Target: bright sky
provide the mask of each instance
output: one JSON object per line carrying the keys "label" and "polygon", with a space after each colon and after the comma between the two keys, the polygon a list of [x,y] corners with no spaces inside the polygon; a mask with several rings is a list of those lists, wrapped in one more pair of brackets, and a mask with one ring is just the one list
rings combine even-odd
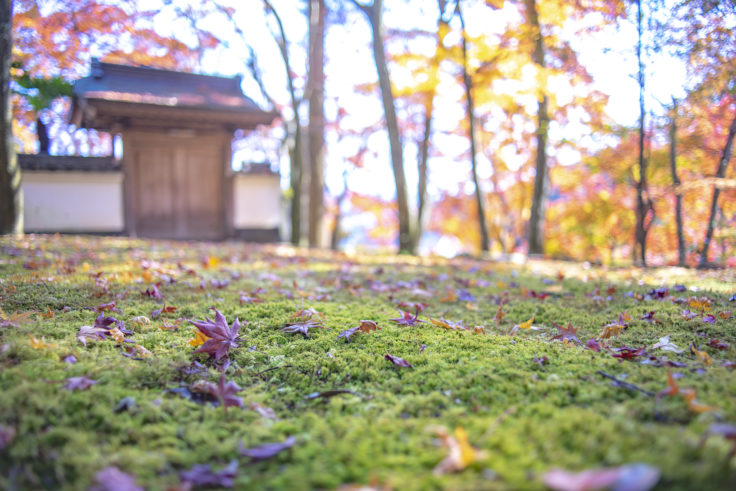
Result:
{"label": "bright sky", "polygon": [[[358,129],[384,119],[379,96],[356,93],[355,86],[377,80],[370,44],[370,30],[364,17],[347,4],[346,24],[329,26],[326,42],[326,117],[333,120],[339,105],[346,108],[351,115],[343,122]],[[635,24],[624,22],[621,26],[608,28],[592,37],[570,40],[579,53],[580,59],[595,79],[594,87],[610,96],[607,112],[614,122],[625,125],[635,125],[638,118],[638,88],[635,77],[637,67],[633,49],[636,41]],[[468,147],[467,137],[453,133],[464,116],[461,88],[448,75],[442,82],[436,104],[433,144],[442,150],[443,157],[430,160],[430,195],[442,190],[456,192],[468,182],[469,163],[462,156]],[[256,51],[266,87],[278,102],[288,103],[283,63],[270,31],[260,0],[250,0],[246,2],[232,2],[237,8],[235,19]],[[394,194],[386,134],[381,131],[369,137],[366,167],[351,173],[349,187],[354,191],[390,199]],[[661,54],[649,62],[647,77],[648,88],[656,90],[648,99],[648,106],[655,112],[663,112],[655,100],[669,102],[672,96],[681,97],[686,78],[683,63]],[[230,50],[222,49],[208,54],[203,61],[203,72],[222,75],[246,74],[243,86],[245,93],[263,104],[257,86],[250,78],[245,67],[247,52],[241,40],[232,37]],[[272,0],[281,16],[292,46],[290,51],[292,68],[298,75],[306,74],[306,44],[307,26],[305,16],[295,7],[295,0]],[[386,1],[385,25],[435,30],[437,16],[435,2]],[[355,153],[358,147],[357,138],[338,143],[334,134],[328,136],[326,182],[331,191],[336,194],[342,189],[341,174],[345,158]],[[498,14],[483,6],[469,9],[465,15],[470,36],[492,29],[501,29],[502,20]],[[573,122],[564,128],[551,126],[551,141],[567,138],[590,145],[602,145],[582,124]],[[416,188],[416,153],[414,145],[406,145],[405,165],[410,192]],[[239,160],[274,160],[279,158],[272,147],[260,151],[242,151],[235,154],[236,165]],[[574,164],[580,156],[568,147],[556,148],[553,143],[549,150],[563,164]],[[571,90],[565,79],[552,80],[559,98]],[[490,164],[481,157],[479,172],[481,179],[490,177]],[[282,154],[281,165],[284,187],[288,187],[288,159]],[[170,26],[172,32],[182,32],[171,19],[162,19],[160,26]],[[506,148],[501,155],[513,165],[515,157],[513,149]],[[212,23],[218,33],[228,31],[229,27]],[[400,77],[394,72],[394,83],[401,83]]]}

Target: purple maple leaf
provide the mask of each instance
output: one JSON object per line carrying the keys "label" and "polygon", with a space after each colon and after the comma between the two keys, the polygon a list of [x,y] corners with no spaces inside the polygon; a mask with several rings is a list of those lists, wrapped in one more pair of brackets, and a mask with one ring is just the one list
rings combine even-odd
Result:
{"label": "purple maple leaf", "polygon": [[243,399],[234,395],[243,390],[233,381],[226,382],[224,374],[221,375],[217,385],[210,382],[205,382],[198,385],[198,390],[209,394],[215,398],[221,403],[223,407],[228,407],[232,406],[239,407],[243,407]]}
{"label": "purple maple leaf", "polygon": [[238,464],[237,460],[233,460],[225,467],[217,471],[212,470],[211,466],[207,464],[197,464],[189,470],[180,472],[180,478],[183,483],[188,483],[196,487],[222,487],[229,488],[233,487],[235,479],[237,475]]}
{"label": "purple maple leaf", "polygon": [[240,328],[239,320],[236,318],[231,327],[228,326],[226,319],[216,308],[212,308],[215,312],[215,320],[214,322],[208,318],[202,321],[188,321],[193,325],[199,329],[199,331],[210,339],[206,340],[201,347],[193,353],[208,353],[217,360],[227,356],[231,348],[238,347],[239,343],[238,333]]}
{"label": "purple maple leaf", "polygon": [[351,336],[360,330],[360,326],[356,326],[358,327],[351,328],[341,332],[338,336],[338,340],[340,338],[345,338],[346,342],[350,343],[350,336]]}
{"label": "purple maple leaf", "polygon": [[653,311],[648,312],[648,313],[641,317],[641,320],[643,320],[647,322],[654,323],[658,322],[658,321],[655,317],[655,312]]}
{"label": "purple maple leaf", "polygon": [[414,315],[409,312],[403,311],[400,309],[396,309],[400,312],[401,317],[394,319],[388,319],[400,325],[412,326],[418,323],[423,323],[424,321],[418,319],[418,315],[419,311],[418,309]]}
{"label": "purple maple leaf", "polygon": [[711,314],[709,314],[702,317],[702,321],[707,323],[714,324],[716,320],[715,316]]}
{"label": "purple maple leaf", "polygon": [[98,383],[98,381],[89,378],[85,376],[81,376],[79,377],[71,377],[66,379],[65,383],[63,387],[67,390],[71,392],[77,390],[85,390]]}
{"label": "purple maple leaf", "polygon": [[691,320],[695,318],[698,314],[689,310],[684,310],[680,313],[682,317],[682,318],[686,320]]}
{"label": "purple maple leaf", "polygon": [[590,349],[596,352],[598,352],[602,349],[600,345],[593,337],[586,342],[586,348]]}
{"label": "purple maple leaf", "polygon": [[385,354],[384,358],[392,363],[396,366],[398,367],[411,368],[413,367],[410,363],[403,359],[389,354]]}
{"label": "purple maple leaf", "polygon": [[245,448],[241,440],[239,444],[239,453],[245,457],[249,457],[254,461],[266,460],[275,456],[279,453],[283,451],[291,448],[295,445],[296,441],[293,436],[289,436],[285,441],[281,442],[265,444],[251,448]]}
{"label": "purple maple leaf", "polygon": [[159,284],[161,283],[159,283],[152,285],[153,286],[149,289],[148,287],[145,291],[141,291],[142,294],[155,299],[162,299],[163,297],[158,288]]}
{"label": "purple maple leaf", "polygon": [[309,336],[308,331],[312,328],[325,328],[319,320],[310,319],[300,322],[295,322],[289,323],[280,329],[282,332],[295,334],[299,333],[303,335],[308,338]]}
{"label": "purple maple leaf", "polygon": [[117,467],[111,466],[103,469],[96,474],[95,478],[97,485],[90,488],[90,491],[143,491],[144,488],[141,487],[136,484],[136,478],[118,469]]}

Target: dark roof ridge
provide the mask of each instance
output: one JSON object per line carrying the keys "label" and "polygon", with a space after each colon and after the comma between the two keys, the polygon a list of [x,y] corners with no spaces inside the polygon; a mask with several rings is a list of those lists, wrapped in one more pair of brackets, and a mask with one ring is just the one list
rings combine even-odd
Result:
{"label": "dark roof ridge", "polygon": [[238,88],[242,80],[242,76],[238,74],[231,77],[191,72],[169,69],[159,68],[146,65],[138,65],[122,64],[106,62],[101,61],[97,58],[92,58],[90,68],[90,76],[98,78],[108,72],[131,73],[138,74],[145,70],[153,74],[159,74],[172,77],[187,78],[196,78],[219,79],[225,81],[237,81]]}

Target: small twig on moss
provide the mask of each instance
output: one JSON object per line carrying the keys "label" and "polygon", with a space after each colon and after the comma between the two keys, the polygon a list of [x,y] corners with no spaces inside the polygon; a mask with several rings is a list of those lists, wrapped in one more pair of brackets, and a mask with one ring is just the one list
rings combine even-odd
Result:
{"label": "small twig on moss", "polygon": [[614,381],[616,386],[618,386],[634,391],[638,391],[643,393],[651,397],[655,395],[654,393],[642,388],[630,383],[621,380],[612,375],[605,372],[599,370],[597,373],[602,376],[610,379]]}
{"label": "small twig on moss", "polygon": [[285,368],[293,367],[293,365],[281,365],[283,366],[279,366],[271,367],[267,369],[262,371],[255,374],[255,376],[260,376],[270,371],[278,369]]}

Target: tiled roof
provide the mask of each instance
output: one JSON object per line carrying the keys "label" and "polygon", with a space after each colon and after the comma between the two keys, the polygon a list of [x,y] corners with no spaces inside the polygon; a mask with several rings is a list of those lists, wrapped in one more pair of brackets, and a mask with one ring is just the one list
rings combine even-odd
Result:
{"label": "tiled roof", "polygon": [[[253,127],[257,124],[270,124],[278,114],[264,111],[242,93],[240,76],[231,78],[108,63],[93,59],[90,71],[90,75],[75,82],[72,122],[83,127],[105,127],[115,120],[130,120],[132,116],[129,109],[122,109],[121,105],[138,107],[147,116],[160,117],[171,120],[173,126],[177,119],[177,114],[181,114],[180,119],[192,119],[192,114],[197,114],[214,123],[219,122],[237,127]],[[98,107],[94,110],[85,112],[83,108],[91,104]]]}
{"label": "tiled roof", "polygon": [[27,171],[64,171],[113,172],[121,170],[121,162],[111,157],[92,157],[70,156],[62,156],[39,154],[17,154],[19,164],[22,170]]}
{"label": "tiled roof", "polygon": [[263,112],[253,101],[241,92],[241,77],[229,78],[133,66],[104,63],[94,59],[92,63],[90,76],[78,80],[74,85],[74,94],[80,97],[102,99],[111,101],[134,102],[166,106],[201,107],[216,109],[236,109],[252,112]]}

